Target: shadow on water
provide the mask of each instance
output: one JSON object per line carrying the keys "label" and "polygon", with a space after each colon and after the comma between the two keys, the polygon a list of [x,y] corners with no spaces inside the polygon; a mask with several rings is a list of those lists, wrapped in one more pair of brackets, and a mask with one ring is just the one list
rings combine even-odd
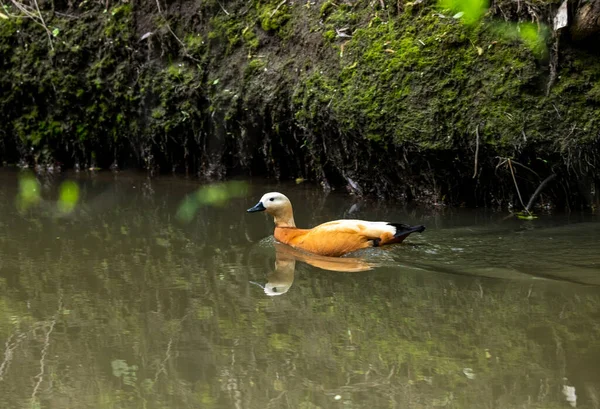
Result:
{"label": "shadow on water", "polygon": [[[600,289],[596,287],[600,273],[598,216],[573,214],[542,217],[532,222],[504,219],[504,213],[447,209],[433,212],[352,198],[338,192],[327,195],[313,186],[250,181],[246,195],[202,204],[183,222],[175,216],[182,201],[200,187],[196,181],[174,178],[149,179],[135,174],[62,175],[41,180],[39,204],[20,211],[15,204],[18,187],[16,173],[0,173],[0,407],[83,408],[332,408],[340,406],[358,408],[420,407],[493,408],[599,408],[600,386]],[[244,211],[266,191],[283,190],[296,206],[296,221],[303,227],[342,217],[426,224],[426,233],[412,236],[405,244],[362,251],[339,259],[315,257],[273,242],[273,222],[267,217],[249,217]],[[65,177],[79,184],[79,201],[69,216],[57,216],[54,203],[60,199],[60,185]]]}

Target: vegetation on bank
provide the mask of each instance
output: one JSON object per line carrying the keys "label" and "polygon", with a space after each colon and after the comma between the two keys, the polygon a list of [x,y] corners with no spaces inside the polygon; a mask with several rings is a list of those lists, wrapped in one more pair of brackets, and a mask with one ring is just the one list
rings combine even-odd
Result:
{"label": "vegetation on bank", "polygon": [[14,6],[5,6],[6,19],[0,19],[0,115],[3,161],[45,165],[59,162],[69,167],[142,166],[152,171],[183,171],[214,180],[238,173],[267,174],[282,178],[305,178],[320,182],[326,187],[346,186],[354,193],[430,200],[439,203],[519,205],[516,186],[524,202],[546,178],[557,175],[542,191],[541,203],[592,205],[597,199],[600,140],[600,61],[585,41],[575,41],[568,28],[551,33],[551,22],[560,4],[556,0],[523,2],[496,1],[480,20],[456,11],[454,2],[414,1],[342,2],[242,1],[222,2],[212,0],[201,2],[150,3],[136,6],[129,2],[77,2],[67,6],[41,4],[42,23],[39,17],[23,18]]}

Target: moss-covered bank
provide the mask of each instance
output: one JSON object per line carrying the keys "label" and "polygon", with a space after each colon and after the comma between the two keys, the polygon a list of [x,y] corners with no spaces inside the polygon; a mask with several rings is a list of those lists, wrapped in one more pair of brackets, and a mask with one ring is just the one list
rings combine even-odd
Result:
{"label": "moss-covered bank", "polygon": [[[177,1],[166,2],[41,2],[42,20],[11,17],[0,20],[0,129],[2,133],[0,153],[4,161],[43,164],[59,162],[67,166],[142,166],[154,171],[184,171],[211,179],[240,174],[267,174],[283,178],[308,178],[329,186],[347,186],[356,193],[410,198],[434,198],[437,202],[504,205],[517,202],[515,180],[525,201],[546,177],[558,175],[544,190],[542,200],[558,204],[592,205],[598,201],[600,138],[600,59],[585,42],[574,42],[568,31],[548,36],[548,53],[537,53],[522,43],[502,35],[494,20],[550,22],[559,4],[555,1],[532,0],[523,7],[504,1],[496,2],[481,23],[466,26],[453,13],[436,8],[431,0],[412,2],[254,1]],[[16,9],[5,9],[6,15],[18,14]]]}

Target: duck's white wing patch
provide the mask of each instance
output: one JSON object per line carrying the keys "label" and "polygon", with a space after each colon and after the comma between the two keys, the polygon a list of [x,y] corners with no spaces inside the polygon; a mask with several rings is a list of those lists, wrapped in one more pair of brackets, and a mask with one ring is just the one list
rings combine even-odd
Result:
{"label": "duck's white wing patch", "polygon": [[344,219],[328,222],[317,226],[313,229],[314,231],[329,232],[335,232],[342,233],[342,232],[359,234],[368,237],[376,238],[386,233],[394,235],[397,229],[387,222],[376,222],[360,220]]}

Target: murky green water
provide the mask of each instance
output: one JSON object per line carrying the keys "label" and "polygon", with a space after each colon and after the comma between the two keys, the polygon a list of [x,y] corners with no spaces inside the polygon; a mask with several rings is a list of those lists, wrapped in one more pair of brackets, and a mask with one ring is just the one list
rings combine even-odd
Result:
{"label": "murky green water", "polygon": [[[54,202],[62,177],[42,180],[42,203],[21,213],[16,209],[17,173],[1,172],[0,179],[0,408],[425,408],[436,407],[463,408],[598,408],[600,404],[600,224],[597,216],[581,214],[545,216],[533,221],[503,220],[506,214],[487,211],[405,209],[390,203],[360,202],[340,193],[327,195],[308,185],[250,183],[248,193],[219,206],[203,205],[188,224],[174,218],[182,199],[200,186],[198,182],[172,178],[149,179],[128,173],[68,176],[81,187],[80,202],[73,213],[59,213]],[[414,235],[403,245],[366,251],[338,263],[293,252],[272,240],[272,222],[265,215],[245,213],[265,191],[277,189],[287,194],[295,205],[297,223],[303,227],[342,217],[422,223],[429,227],[423,235]]]}

